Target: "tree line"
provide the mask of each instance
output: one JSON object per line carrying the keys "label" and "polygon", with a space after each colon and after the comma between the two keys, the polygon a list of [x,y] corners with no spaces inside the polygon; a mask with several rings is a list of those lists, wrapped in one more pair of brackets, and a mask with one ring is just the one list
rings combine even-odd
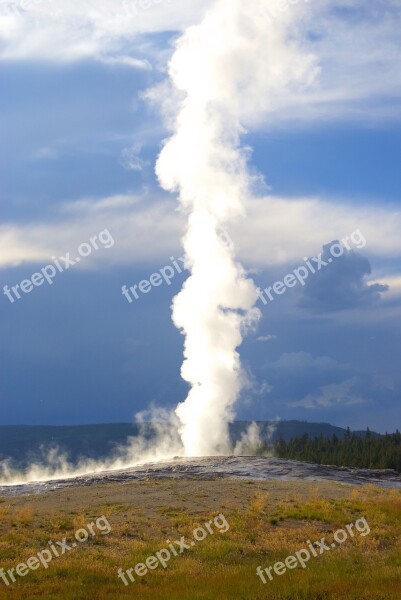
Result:
{"label": "tree line", "polygon": [[373,435],[368,428],[365,434],[352,434],[349,427],[341,440],[335,434],[331,437],[322,436],[313,438],[306,434],[301,437],[295,437],[287,442],[280,437],[274,445],[274,450],[277,457],[320,464],[342,466],[354,468],[383,469],[393,469],[401,473],[401,434],[398,430],[393,434],[386,434],[382,436]]}

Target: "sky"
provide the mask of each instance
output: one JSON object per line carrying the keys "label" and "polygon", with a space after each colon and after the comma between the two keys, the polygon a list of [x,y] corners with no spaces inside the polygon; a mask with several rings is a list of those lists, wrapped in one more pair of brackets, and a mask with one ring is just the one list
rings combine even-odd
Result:
{"label": "sky", "polygon": [[[136,413],[152,406],[172,408],[186,397],[187,387],[180,377],[184,338],[171,322],[171,303],[187,276],[179,260],[185,221],[174,196],[160,189],[153,169],[169,130],[168,107],[167,65],[177,39],[186,27],[198,23],[213,4],[213,0],[113,0],[70,2],[54,0],[0,1],[0,132],[1,185],[0,264],[2,349],[0,424],[76,424],[132,421]],[[255,186],[245,215],[227,231],[237,250],[239,258],[264,295],[257,304],[262,314],[257,328],[249,333],[241,349],[246,384],[237,408],[237,419],[297,419],[386,432],[401,426],[401,374],[401,168],[401,6],[397,0],[322,0],[281,3],[253,0],[263,19],[274,19],[278,10],[299,11],[298,35],[315,68],[313,78],[301,89],[281,88],[262,100],[266,107],[262,120],[245,122],[242,143],[246,146]],[[272,287],[301,267],[319,257],[327,264],[294,285]],[[332,242],[346,240],[349,248],[335,259],[330,252]],[[46,269],[40,285],[21,284]],[[123,286],[135,288],[137,297],[123,295]]]}

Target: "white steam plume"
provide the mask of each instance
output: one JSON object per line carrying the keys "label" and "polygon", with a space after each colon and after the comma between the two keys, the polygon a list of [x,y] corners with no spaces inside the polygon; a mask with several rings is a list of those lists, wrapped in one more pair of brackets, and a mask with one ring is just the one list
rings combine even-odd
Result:
{"label": "white steam plume", "polygon": [[156,169],[160,183],[167,191],[178,192],[182,209],[188,214],[188,226],[183,242],[191,274],[173,303],[173,321],[185,336],[184,362],[181,375],[191,386],[185,401],[176,408],[181,423],[180,432],[186,456],[201,456],[230,452],[228,424],[234,417],[233,408],[241,391],[242,381],[240,358],[237,350],[247,329],[258,319],[259,312],[255,307],[256,291],[253,283],[235,259],[234,248],[221,239],[220,231],[233,220],[244,215],[252,181],[247,168],[248,149],[240,147],[240,138],[246,124],[255,123],[269,110],[270,104],[294,83],[310,83],[316,71],[313,57],[305,53],[294,41],[294,24],[300,16],[299,7],[289,6],[287,11],[276,11],[273,19],[267,8],[272,4],[267,0],[218,0],[200,25],[190,27],[179,39],[169,67],[170,78],[179,104],[173,123],[173,134],[161,152]]}

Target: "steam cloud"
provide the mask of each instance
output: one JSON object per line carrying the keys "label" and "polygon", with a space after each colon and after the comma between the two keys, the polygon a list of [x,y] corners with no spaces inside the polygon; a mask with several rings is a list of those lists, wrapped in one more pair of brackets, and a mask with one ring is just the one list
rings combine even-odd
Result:
{"label": "steam cloud", "polygon": [[127,443],[116,447],[113,453],[105,459],[90,459],[82,457],[77,461],[71,461],[68,455],[56,446],[42,446],[40,455],[30,462],[29,467],[21,472],[20,468],[15,468],[12,460],[4,460],[0,462],[0,485],[21,485],[32,482],[41,482],[51,480],[62,480],[100,472],[122,470],[138,465],[161,461],[182,453],[182,445],[177,432],[178,427],[177,418],[173,413],[160,409],[152,409],[136,415],[136,422],[139,428],[139,435],[128,438]]}
{"label": "steam cloud", "polygon": [[191,386],[186,400],[177,407],[176,413],[180,421],[180,432],[186,456],[203,456],[230,452],[228,424],[234,417],[233,409],[243,385],[238,349],[246,332],[258,320],[259,312],[255,307],[256,293],[254,285],[236,260],[233,246],[222,239],[219,233],[236,218],[244,216],[247,197],[251,194],[252,180],[247,168],[248,148],[241,148],[240,139],[246,124],[256,122],[269,108],[269,102],[293,82],[310,82],[316,71],[313,58],[300,50],[290,38],[297,11],[278,11],[273,20],[266,11],[271,3],[267,0],[218,0],[201,24],[189,28],[178,41],[169,68],[171,82],[179,96],[179,106],[173,121],[174,133],[164,146],[157,163],[156,170],[160,183],[167,191],[178,192],[182,210],[188,215],[187,230],[183,242],[191,274],[173,303],[173,321],[185,336],[184,359],[181,375]]}

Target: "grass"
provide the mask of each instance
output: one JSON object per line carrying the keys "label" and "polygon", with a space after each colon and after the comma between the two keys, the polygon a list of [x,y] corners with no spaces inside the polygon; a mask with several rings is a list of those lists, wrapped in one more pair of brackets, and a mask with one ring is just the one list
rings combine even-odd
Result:
{"label": "grass", "polygon": [[[350,489],[339,498],[320,497],[318,488],[310,487],[309,494],[301,496],[295,493],[273,499],[267,491],[254,490],[248,485],[249,497],[246,507],[235,508],[232,498],[221,497],[222,511],[230,526],[227,532],[221,534],[215,526],[215,533],[180,555],[171,559],[166,569],[159,567],[126,588],[117,577],[118,568],[128,569],[168,545],[166,540],[191,539],[193,530],[216,516],[217,511],[196,514],[176,505],[159,506],[150,517],[136,507],[134,502],[121,505],[107,502],[73,511],[58,509],[49,517],[37,509],[37,503],[16,506],[8,499],[0,505],[0,566],[5,569],[13,568],[46,547],[49,540],[73,539],[75,530],[105,514],[113,528],[109,535],[97,535],[65,555],[53,560],[49,567],[31,571],[7,589],[0,579],[0,598],[20,599],[81,600],[88,598],[117,600],[135,596],[148,600],[260,600],[264,599],[285,600],[394,600],[401,597],[401,490],[382,490],[371,486]],[[319,540],[324,536],[331,542],[335,531],[360,518],[365,517],[372,531],[365,538],[357,534],[342,545],[310,560],[305,569],[299,567],[273,579],[264,586],[256,574],[256,568],[271,566],[306,546],[306,540]],[[197,497],[206,498],[201,492]]]}

